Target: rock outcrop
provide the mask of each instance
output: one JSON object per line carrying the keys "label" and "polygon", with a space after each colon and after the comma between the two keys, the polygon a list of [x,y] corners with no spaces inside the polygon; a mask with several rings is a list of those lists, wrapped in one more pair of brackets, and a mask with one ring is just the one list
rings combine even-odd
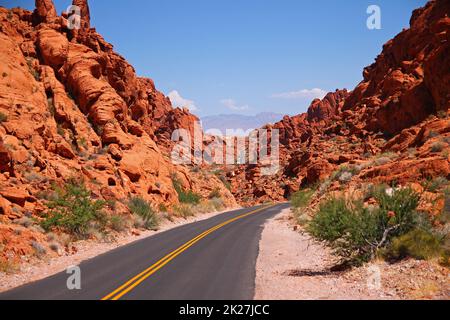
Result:
{"label": "rock outcrop", "polygon": [[[170,157],[172,131],[181,127],[191,131],[197,118],[185,110],[173,108],[169,99],[156,89],[152,79],[138,77],[133,67],[121,56],[114,52],[112,45],[108,43],[91,27],[88,3],[84,0],[74,0],[73,4],[81,9],[81,29],[72,31],[68,27],[68,15],[57,16],[52,0],[36,0],[36,10],[32,12],[18,8],[9,10],[0,7],[0,221],[9,224],[17,219],[32,216],[38,219],[45,211],[45,193],[51,192],[53,184],[61,185],[72,178],[83,179],[95,198],[126,203],[130,197],[138,196],[148,201],[157,209],[161,204],[169,208],[178,203],[178,195],[172,180],[174,174],[179,176],[184,188],[201,194],[206,200],[211,189],[218,189],[225,204],[232,206],[236,204],[233,195],[214,174],[193,175],[187,167],[172,164]],[[127,214],[126,206],[118,205],[117,214]]]}
{"label": "rock outcrop", "polygon": [[[411,26],[386,43],[374,64],[364,69],[362,82],[351,92],[340,90],[329,94],[322,100],[314,100],[306,113],[286,118],[270,127],[280,129],[280,159],[281,169],[276,176],[261,177],[261,165],[242,166],[226,170],[235,195],[239,201],[252,204],[264,201],[281,201],[300,188],[317,184],[329,189],[341,188],[343,184],[380,183],[413,183],[440,177],[450,179],[449,155],[450,131],[449,109],[450,100],[450,2],[442,0],[431,1],[424,7],[414,11],[411,20]],[[244,180],[250,182],[243,185]]]}

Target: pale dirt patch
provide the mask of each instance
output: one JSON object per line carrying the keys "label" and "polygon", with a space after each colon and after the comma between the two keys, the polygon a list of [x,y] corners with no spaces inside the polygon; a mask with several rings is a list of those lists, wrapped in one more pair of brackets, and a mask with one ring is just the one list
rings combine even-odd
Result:
{"label": "pale dirt patch", "polygon": [[106,242],[100,242],[93,240],[79,241],[70,245],[71,253],[64,252],[61,256],[51,258],[47,257],[42,259],[33,259],[29,262],[25,262],[20,265],[20,270],[12,274],[7,274],[0,272],[0,293],[22,285],[43,279],[63,271],[71,266],[78,265],[82,262],[117,248],[185,224],[201,221],[229,211],[235,210],[240,208],[229,208],[223,211],[196,215],[185,219],[181,218],[176,218],[172,221],[164,220],[160,225],[158,231],[139,231],[138,235],[131,232],[116,235],[113,240]]}
{"label": "pale dirt patch", "polygon": [[260,242],[260,252],[257,260],[256,277],[255,299],[266,300],[314,300],[319,299],[323,300],[332,299],[381,299],[389,297],[383,290],[370,290],[367,285],[367,280],[364,276],[352,281],[347,279],[340,273],[334,273],[326,271],[334,264],[335,260],[331,255],[329,250],[306,235],[293,230],[292,217],[290,209],[285,209],[280,214],[268,221],[265,225]]}

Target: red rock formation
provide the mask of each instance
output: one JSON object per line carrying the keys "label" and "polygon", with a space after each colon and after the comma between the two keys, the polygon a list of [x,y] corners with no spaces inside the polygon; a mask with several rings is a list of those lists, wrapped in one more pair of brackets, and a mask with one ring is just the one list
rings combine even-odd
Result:
{"label": "red rock formation", "polygon": [[[284,119],[270,127],[280,129],[281,157],[280,162],[283,169],[275,176],[264,177],[260,175],[260,166],[243,166],[228,172],[233,192],[240,201],[250,203],[273,200],[281,200],[299,188],[321,182],[332,188],[337,188],[348,179],[353,183],[409,183],[440,176],[450,178],[449,158],[450,128],[449,114],[450,100],[450,2],[442,0],[431,1],[423,8],[414,11],[410,27],[384,45],[382,53],[378,56],[375,63],[364,70],[364,80],[350,93],[345,90],[329,93],[323,100],[315,99],[306,113]],[[329,175],[340,166],[352,167],[352,172],[347,174],[342,181],[334,181]],[[384,156],[383,153],[396,152],[395,155]],[[247,179],[250,183],[242,185],[243,179]]]}
{"label": "red rock formation", "polygon": [[80,18],[81,22],[81,28],[84,29],[89,29],[90,27],[90,12],[87,0],[73,0],[72,4],[79,7],[81,16]]}
{"label": "red rock formation", "polygon": [[148,201],[156,208],[161,204],[169,206],[178,204],[178,196],[172,182],[172,174],[177,173],[182,179],[183,186],[207,197],[212,188],[218,188],[226,205],[236,205],[234,198],[221,181],[213,175],[192,174],[188,168],[171,164],[169,152],[173,143],[171,139],[172,131],[178,128],[185,128],[192,131],[196,117],[185,110],[173,108],[168,98],[156,90],[152,80],[137,76],[133,67],[122,57],[113,51],[112,45],[106,42],[90,25],[88,1],[74,0],[73,4],[81,8],[81,29],[73,32],[67,29],[67,17],[57,17],[52,0],[36,1],[35,13],[20,9],[8,10],[0,7],[0,19],[2,23],[0,35],[0,191],[0,224],[31,214],[38,218],[45,209],[44,200],[37,195],[52,189],[52,184],[62,184],[73,177],[83,179],[95,198],[125,202],[132,196],[139,196]]}
{"label": "red rock formation", "polygon": [[35,13],[38,20],[38,22],[52,22],[57,16],[56,10],[52,0],[35,0],[35,7],[36,5]]}
{"label": "red rock formation", "polygon": [[403,31],[393,39],[385,44],[382,53],[377,57],[376,62],[364,70],[364,79],[357,87],[347,100],[343,109],[350,110],[361,116],[358,121],[365,124],[366,129],[372,131],[379,131],[392,135],[397,134],[402,130],[425,120],[430,114],[447,111],[450,105],[450,42],[450,2],[443,0],[429,2],[425,7],[414,11],[411,20],[409,29]]}

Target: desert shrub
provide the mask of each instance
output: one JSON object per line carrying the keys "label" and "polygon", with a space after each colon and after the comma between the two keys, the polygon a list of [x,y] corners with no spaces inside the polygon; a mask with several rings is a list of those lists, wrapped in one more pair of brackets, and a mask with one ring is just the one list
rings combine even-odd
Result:
{"label": "desert shrub", "polygon": [[175,215],[179,217],[186,218],[187,218],[194,215],[195,214],[190,205],[184,204],[179,204],[181,205],[174,206],[173,210]]}
{"label": "desert shrub", "polygon": [[423,185],[426,190],[430,192],[436,192],[440,190],[440,189],[448,184],[448,180],[444,177],[437,177],[433,179],[425,181]]}
{"label": "desert shrub", "polygon": [[416,259],[425,260],[440,256],[441,252],[442,252],[441,245],[443,241],[442,237],[428,230],[416,229],[394,239],[390,245],[383,254],[388,260],[400,260],[408,257],[412,257]]}
{"label": "desert shrub", "polygon": [[197,204],[200,202],[201,198],[200,194],[195,193],[191,190],[187,190],[187,191],[182,187],[181,183],[175,173],[173,176],[172,174],[172,182],[175,189],[178,195],[179,200],[181,203],[190,204]]}
{"label": "desert shrub", "polygon": [[221,194],[219,188],[217,187],[215,187],[210,193],[208,196],[208,199],[221,198]]}
{"label": "desert shrub", "polygon": [[43,245],[36,241],[31,241],[31,247],[33,248],[34,252],[37,257],[41,257],[45,255],[47,252]]}
{"label": "desert shrub", "polygon": [[35,224],[35,220],[29,217],[25,216],[22,217],[18,219],[14,220],[14,223],[22,226],[26,228],[28,228]]}
{"label": "desert shrub", "polygon": [[222,198],[213,198],[209,200],[209,201],[213,207],[216,211],[220,211],[224,209],[225,208],[225,204]]}
{"label": "desert shrub", "polygon": [[149,203],[143,199],[139,197],[132,197],[128,203],[128,207],[131,212],[139,218],[136,220],[142,219],[142,227],[151,230],[158,228],[159,223],[157,215],[151,207]]}
{"label": "desert shrub", "polygon": [[160,204],[159,204],[158,208],[159,212],[163,212],[164,213],[168,212],[168,209],[166,205],[162,203]]}
{"label": "desert shrub", "polygon": [[11,274],[16,273],[20,268],[18,264],[10,260],[0,258],[0,273]]}
{"label": "desert shrub", "polygon": [[348,200],[341,198],[330,198],[321,204],[318,212],[308,224],[307,229],[313,237],[328,244],[333,249],[335,254],[341,258],[343,263],[358,265],[371,259],[377,254],[378,250],[387,246],[393,238],[403,235],[415,228],[420,222],[419,215],[416,210],[419,202],[419,195],[410,189],[403,189],[395,190],[389,195],[385,190],[381,189],[373,192],[379,206],[374,208],[365,207],[362,200]]}
{"label": "desert shrub", "polygon": [[312,197],[314,193],[314,190],[309,189],[305,189],[296,192],[292,194],[290,198],[291,206],[293,209],[294,217],[297,223],[300,225],[304,226],[309,221],[309,217],[307,215],[302,209],[308,206]]}
{"label": "desert shrub", "polygon": [[9,119],[8,118],[7,115],[1,112],[0,113],[0,123],[5,122]]}
{"label": "desert shrub", "polygon": [[378,157],[380,158],[376,158],[373,162],[373,164],[377,166],[381,166],[386,164],[390,162],[391,162],[391,158],[387,157]]}
{"label": "desert shrub", "polygon": [[219,177],[219,178],[224,185],[228,190],[231,190],[231,185],[229,181],[227,180],[226,176],[222,175],[220,176]]}
{"label": "desert shrub", "polygon": [[215,211],[215,208],[210,201],[202,201],[202,202],[196,205],[190,207],[194,215],[198,213],[202,214],[205,213],[209,213]]}
{"label": "desert shrub", "polygon": [[99,200],[92,200],[91,193],[83,184],[72,181],[66,184],[63,188],[55,187],[55,197],[46,204],[50,211],[41,223],[42,228],[48,232],[55,227],[61,228],[62,230],[80,237],[86,237],[88,234],[88,229],[93,228],[103,229],[106,223],[106,217],[102,210],[106,202]]}
{"label": "desert shrub", "polygon": [[127,222],[126,221],[123,216],[117,215],[113,215],[115,216],[110,217],[110,225],[111,229],[118,232],[122,232],[126,230],[128,226]]}
{"label": "desert shrub", "polygon": [[339,180],[341,182],[349,182],[353,176],[359,174],[359,169],[355,166],[344,166],[346,165],[339,167],[339,169],[332,173],[331,178],[331,180],[335,181]]}
{"label": "desert shrub", "polygon": [[290,199],[291,205],[294,209],[306,207],[309,203],[311,198],[314,193],[314,191],[310,189],[304,189],[306,190],[301,190],[296,192],[292,194]]}

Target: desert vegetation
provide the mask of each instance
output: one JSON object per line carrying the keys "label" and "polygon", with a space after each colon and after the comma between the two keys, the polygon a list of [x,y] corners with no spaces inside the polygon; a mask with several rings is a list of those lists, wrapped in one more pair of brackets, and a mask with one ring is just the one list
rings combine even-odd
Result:
{"label": "desert vegetation", "polygon": [[[293,194],[291,201],[298,224],[304,225],[306,230],[313,238],[324,243],[333,249],[334,254],[339,258],[342,265],[357,266],[376,258],[382,258],[390,262],[394,262],[410,257],[417,259],[437,259],[441,264],[448,265],[449,249],[449,240],[448,236],[449,220],[448,203],[438,216],[433,217],[420,210],[422,194],[408,187],[390,187],[386,185],[370,185],[361,197],[330,195],[324,197],[313,214],[308,215],[306,209],[314,192],[310,190],[304,190]],[[448,182],[442,179],[438,181],[427,182],[428,190],[439,191],[448,202],[448,189],[443,189]]]}
{"label": "desert vegetation", "polygon": [[47,204],[49,211],[41,222],[41,226],[47,231],[51,231],[55,228],[74,235],[80,238],[85,238],[89,236],[89,231],[93,229],[103,231],[107,223],[107,218],[103,210],[106,204],[103,200],[93,200],[89,191],[82,182],[70,181],[62,187],[54,186],[54,194],[52,198]]}

